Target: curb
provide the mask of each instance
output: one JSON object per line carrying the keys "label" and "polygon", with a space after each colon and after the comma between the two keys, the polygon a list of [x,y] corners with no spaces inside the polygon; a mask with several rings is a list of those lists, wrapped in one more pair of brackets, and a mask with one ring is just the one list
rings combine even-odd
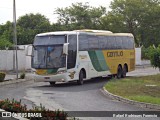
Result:
{"label": "curb", "polygon": [[153,104],[149,103],[140,102],[127,99],[113,94],[109,92],[105,89],[105,87],[102,88],[104,89],[100,89],[100,90],[105,96],[109,96],[110,98],[115,99],[119,101],[123,101],[122,102],[134,105],[139,106],[143,108],[147,108],[151,109],[160,110],[160,105]]}
{"label": "curb", "polygon": [[15,80],[17,79],[11,79],[9,80],[4,82],[0,82],[0,86],[12,84],[23,82],[30,81],[34,79],[21,79]]}

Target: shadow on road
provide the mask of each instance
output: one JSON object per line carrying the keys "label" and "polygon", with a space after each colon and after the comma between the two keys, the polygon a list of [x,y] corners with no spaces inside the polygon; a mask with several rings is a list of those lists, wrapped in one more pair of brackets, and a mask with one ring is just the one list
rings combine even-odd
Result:
{"label": "shadow on road", "polygon": [[82,91],[91,90],[99,88],[102,88],[104,84],[110,80],[110,78],[109,77],[105,78],[107,77],[104,78],[100,77],[101,78],[97,78],[86,80],[85,80],[83,85],[78,85],[76,81],[64,83],[57,83],[53,86],[48,83],[40,84],[33,87],[33,88],[37,89],[41,89],[42,91],[42,89],[47,90],[45,89],[49,90],[60,91],[65,91],[63,92],[68,91],[66,92],[70,91],[75,92]]}

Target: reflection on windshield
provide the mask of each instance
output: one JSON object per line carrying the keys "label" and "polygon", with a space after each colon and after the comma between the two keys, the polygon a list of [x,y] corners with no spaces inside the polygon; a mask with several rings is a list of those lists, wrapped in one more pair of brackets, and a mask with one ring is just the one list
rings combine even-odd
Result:
{"label": "reflection on windshield", "polygon": [[62,53],[63,47],[62,45],[55,45],[57,46],[53,45],[55,46],[36,46],[33,52],[32,65],[33,68],[60,68],[65,67],[65,57]]}
{"label": "reflection on windshield", "polygon": [[48,51],[47,58],[47,68],[54,68],[52,67],[56,68],[59,68],[65,65],[63,65],[65,62],[64,58],[63,60],[62,49],[63,49],[62,46],[57,46],[55,47],[47,47],[47,53]]}

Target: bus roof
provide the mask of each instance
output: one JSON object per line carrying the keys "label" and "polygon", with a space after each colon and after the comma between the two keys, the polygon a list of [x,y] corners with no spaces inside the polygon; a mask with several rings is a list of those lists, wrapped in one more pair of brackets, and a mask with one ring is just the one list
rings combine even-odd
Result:
{"label": "bus roof", "polygon": [[36,36],[41,36],[54,35],[60,35],[73,34],[77,34],[77,32],[75,31],[57,31],[55,32],[50,32],[37,34]]}
{"label": "bus roof", "polygon": [[92,34],[102,36],[100,35],[111,36],[127,36],[132,37],[134,36],[130,33],[113,33],[110,31],[101,30],[97,30],[83,29],[85,30],[81,30],[67,31],[62,31],[50,32],[37,34],[36,36],[41,36],[56,35],[64,35],[69,34],[67,35],[72,34],[82,34],[80,33],[85,34]]}
{"label": "bus roof", "polygon": [[83,29],[81,30],[76,30],[74,31],[81,32],[85,32],[89,33],[87,32],[94,33],[101,33],[112,34],[112,32],[111,31],[101,30],[97,30],[87,29]]}

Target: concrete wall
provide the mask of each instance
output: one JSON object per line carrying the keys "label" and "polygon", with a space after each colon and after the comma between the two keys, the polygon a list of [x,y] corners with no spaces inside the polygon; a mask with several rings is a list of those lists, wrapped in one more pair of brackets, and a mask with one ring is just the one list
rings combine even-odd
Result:
{"label": "concrete wall", "polygon": [[[13,70],[13,50],[0,50],[0,70],[8,71],[9,70]],[[17,51],[18,55],[18,70],[26,70],[31,69],[31,58],[30,56],[26,56],[26,52],[27,46],[25,46],[24,45],[23,50],[19,50]],[[136,49],[135,53],[136,51],[136,65],[140,65],[142,64],[141,57],[141,48],[136,48],[135,51]],[[32,49],[32,47],[29,47],[29,51],[33,50]]]}
{"label": "concrete wall", "polygon": [[142,64],[141,57],[141,48],[135,48],[136,61],[136,65],[141,65]]}
{"label": "concrete wall", "polygon": [[[0,50],[0,70],[8,71],[9,70],[13,70],[14,67],[12,66],[14,65],[13,60],[13,50]],[[31,68],[30,61],[29,59],[31,58],[27,58],[25,54],[25,50],[19,50],[17,51],[18,59],[18,70],[22,70],[29,69]]]}
{"label": "concrete wall", "polygon": [[[14,51],[12,50],[0,50],[0,70],[6,71],[13,70],[14,70],[14,67],[16,68],[17,67],[13,65],[17,65],[16,64],[12,62],[14,61],[13,58]],[[17,48],[22,49],[17,51],[18,61],[18,70],[22,71],[26,70],[31,69],[31,56],[26,56],[26,50],[28,46],[29,45],[21,45]],[[32,49],[32,47],[29,47],[30,52]]]}

